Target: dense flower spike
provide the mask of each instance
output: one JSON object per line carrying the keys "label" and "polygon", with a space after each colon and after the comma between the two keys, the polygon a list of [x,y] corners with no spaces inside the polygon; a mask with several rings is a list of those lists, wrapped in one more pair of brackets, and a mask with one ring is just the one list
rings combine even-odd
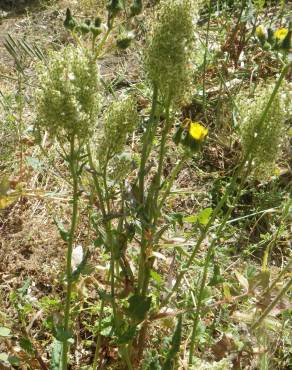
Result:
{"label": "dense flower spike", "polygon": [[115,156],[112,160],[109,165],[110,168],[109,173],[109,177],[116,182],[122,182],[127,176],[135,167],[135,162],[133,158],[132,157],[131,153],[125,152],[124,152],[119,155]]}
{"label": "dense flower spike", "polygon": [[164,2],[157,22],[154,27],[153,33],[146,49],[145,58],[145,68],[149,79],[153,86],[157,87],[163,99],[177,101],[182,99],[190,86],[190,60],[193,47],[194,37],[194,32],[193,11],[191,1],[187,0],[172,0]]}
{"label": "dense flower spike", "polygon": [[114,102],[111,104],[105,113],[104,118],[103,133],[100,138],[98,150],[98,157],[101,162],[107,161],[117,154],[119,154],[123,151],[128,135],[132,133],[137,126],[139,118],[138,119],[137,105],[135,99],[132,97],[128,97],[123,100]]}
{"label": "dense flower spike", "polygon": [[36,128],[47,130],[52,136],[56,136],[60,140],[67,139],[75,135],[81,138],[86,138],[90,135],[91,129],[96,122],[100,98],[99,91],[99,71],[97,66],[84,51],[75,47],[69,47],[60,52],[53,52],[50,56],[49,60],[47,64],[42,63],[38,67],[38,78],[40,87],[36,96],[37,107]]}
{"label": "dense flower spike", "polygon": [[244,154],[250,153],[252,160],[253,168],[256,175],[261,176],[265,174],[268,175],[273,171],[275,162],[278,157],[281,141],[283,136],[284,122],[287,115],[285,100],[282,98],[280,93],[277,94],[269,110],[266,118],[262,124],[260,124],[260,119],[273,90],[273,85],[269,85],[265,87],[261,86],[257,88],[254,98],[247,102],[246,97],[242,99],[242,103],[239,102],[240,115],[242,119],[241,133],[242,139],[242,143]]}

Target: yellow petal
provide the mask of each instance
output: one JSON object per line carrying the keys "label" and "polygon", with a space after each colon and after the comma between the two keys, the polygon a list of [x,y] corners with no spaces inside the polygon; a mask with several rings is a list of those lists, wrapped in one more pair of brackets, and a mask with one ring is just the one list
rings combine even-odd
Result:
{"label": "yellow petal", "polygon": [[256,35],[260,38],[265,38],[267,33],[266,29],[261,25],[257,27],[256,30]]}
{"label": "yellow petal", "polygon": [[203,141],[207,135],[208,133],[208,129],[203,126],[198,122],[191,122],[189,129],[189,133],[192,138],[199,141]]}
{"label": "yellow petal", "polygon": [[11,205],[15,200],[15,198],[14,197],[6,196],[0,196],[0,210],[4,209]]}
{"label": "yellow petal", "polygon": [[288,33],[288,29],[284,28],[279,28],[281,29],[277,29],[274,33],[274,37],[279,40],[284,40]]}

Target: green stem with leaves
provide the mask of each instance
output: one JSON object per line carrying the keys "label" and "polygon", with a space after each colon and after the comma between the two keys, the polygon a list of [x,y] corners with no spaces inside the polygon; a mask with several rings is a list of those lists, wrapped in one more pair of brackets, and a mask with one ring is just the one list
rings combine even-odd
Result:
{"label": "green stem with leaves", "polygon": [[152,104],[150,116],[148,121],[147,124],[146,130],[143,136],[143,145],[142,149],[141,160],[138,177],[139,183],[139,192],[140,202],[143,203],[144,199],[144,192],[145,172],[145,168],[148,157],[152,144],[151,135],[152,137],[153,126],[155,126],[155,116],[157,108],[158,96],[158,90],[155,86],[153,90]]}
{"label": "green stem with leaves", "polygon": [[162,197],[159,203],[158,208],[158,212],[160,213],[163,206],[165,202],[171,191],[172,186],[177,176],[181,170],[188,157],[190,156],[186,153],[184,153],[182,157],[177,163],[174,168],[166,185],[166,189],[165,189]]}
{"label": "green stem with leaves", "polygon": [[[159,193],[161,189],[161,181],[163,166],[163,162],[165,158],[166,148],[166,143],[169,132],[171,128],[172,124],[170,117],[170,105],[171,99],[168,99],[165,110],[166,114],[165,124],[163,128],[161,140],[160,145],[159,155],[158,166],[157,172],[153,180],[154,182],[149,190],[149,194],[153,194],[152,199],[147,199],[147,203],[151,202],[152,204],[150,208],[150,211],[148,216],[151,224],[149,229],[145,230],[143,227],[142,233],[141,256],[139,269],[140,277],[139,281],[140,283],[141,294],[145,297],[147,294],[149,282],[151,267],[150,261],[147,261],[147,249],[151,250],[153,246],[153,238],[157,225],[157,221],[159,216],[158,205],[158,201]],[[150,231],[150,235],[146,236],[145,233]]]}
{"label": "green stem with leaves", "polygon": [[212,8],[211,4],[209,2],[208,7],[208,19],[207,30],[205,46],[204,58],[203,65],[203,110],[205,119],[205,121],[207,117],[206,112],[206,77],[207,61],[207,57],[209,52],[208,48],[209,42],[210,24]]}
{"label": "green stem with leaves", "polygon": [[66,274],[67,288],[65,304],[64,315],[64,325],[63,329],[65,338],[63,343],[62,360],[62,369],[67,370],[68,360],[68,354],[69,346],[68,339],[66,339],[69,334],[70,312],[71,301],[72,287],[72,264],[71,266],[74,238],[77,224],[78,210],[78,176],[77,172],[78,160],[76,157],[75,146],[75,135],[72,135],[70,142],[70,154],[68,158],[70,171],[73,183],[73,194],[72,209],[71,224],[70,231],[68,237],[67,253],[66,262]]}
{"label": "green stem with leaves", "polygon": [[266,308],[262,313],[259,318],[255,321],[251,327],[251,330],[255,330],[264,320],[277,304],[290,288],[292,285],[292,278],[290,278],[286,284],[278,294],[275,298]]}
{"label": "green stem with leaves", "polygon": [[[202,277],[197,300],[197,304],[196,311],[193,323],[193,326],[191,340],[189,355],[189,365],[192,365],[196,339],[197,329],[201,312],[203,301],[204,290],[206,285],[207,280],[207,276],[209,265],[213,255],[217,242],[220,238],[227,222],[228,221],[233,210],[236,205],[241,193],[246,178],[250,170],[250,163],[246,171],[245,170],[245,175],[241,176],[241,180],[240,184],[237,189],[237,193],[233,201],[233,205],[229,207],[229,208],[220,224],[215,237],[212,241],[208,249],[204,264],[203,271],[203,275]],[[233,191],[237,187],[234,183]]]}
{"label": "green stem with leaves", "polygon": [[[228,197],[233,191],[237,180],[247,162],[249,162],[250,153],[254,145],[256,145],[256,138],[254,138],[252,142],[251,146],[239,165],[232,178],[231,182],[227,188],[223,196],[217,205],[212,214],[210,218],[208,223],[203,230],[196,244],[194,249],[185,265],[184,269],[180,272],[172,289],[162,301],[160,305],[160,309],[166,306],[175,292],[177,291],[185,274],[188,270],[192,263],[199,249],[207,234],[209,229],[212,225],[222,208],[225,204]],[[282,82],[286,75],[289,69],[289,64],[284,66],[278,79],[273,91],[263,112],[259,120],[257,128],[264,124],[268,113],[272,103],[280,87]]]}

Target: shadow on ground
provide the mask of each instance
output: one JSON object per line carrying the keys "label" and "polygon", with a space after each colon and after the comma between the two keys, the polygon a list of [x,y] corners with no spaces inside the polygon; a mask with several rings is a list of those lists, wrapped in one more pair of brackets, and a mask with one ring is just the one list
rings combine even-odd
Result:
{"label": "shadow on ground", "polygon": [[40,5],[40,1],[38,0],[0,0],[0,10],[16,13],[22,13],[27,7],[31,7]]}

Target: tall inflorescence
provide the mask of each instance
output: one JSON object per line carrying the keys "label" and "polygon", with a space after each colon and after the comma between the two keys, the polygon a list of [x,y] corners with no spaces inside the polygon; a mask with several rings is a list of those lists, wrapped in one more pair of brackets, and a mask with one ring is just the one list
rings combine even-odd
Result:
{"label": "tall inflorescence", "polygon": [[80,141],[85,140],[89,137],[96,122],[99,109],[100,98],[99,91],[100,79],[98,67],[91,59],[84,49],[73,47],[67,47],[61,52],[52,52],[49,56],[48,63],[41,63],[38,67],[38,76],[39,88],[36,94],[36,106],[37,110],[36,127],[39,131],[45,130],[49,132],[52,137],[56,137],[60,141],[71,140],[73,136],[77,136]]}
{"label": "tall inflorescence", "polygon": [[263,122],[261,122],[262,114],[268,103],[274,88],[273,83],[265,86],[260,86],[256,89],[254,97],[252,99],[240,96],[239,108],[241,120],[241,138],[244,155],[249,156],[252,160],[252,170],[257,177],[261,177],[271,175],[275,167],[275,162],[279,156],[280,148],[284,133],[284,124],[287,117],[287,108],[284,90],[280,90],[276,95]]}
{"label": "tall inflorescence", "polygon": [[176,102],[183,99],[190,85],[191,79],[191,57],[194,40],[194,10],[191,0],[169,0],[163,2],[157,21],[154,26],[152,34],[148,42],[145,53],[145,69],[148,77],[152,85],[158,89],[160,97],[165,101],[171,101]]}
{"label": "tall inflorescence", "polygon": [[139,120],[136,101],[132,96],[130,96],[119,101],[112,102],[105,112],[104,117],[103,126],[101,129],[101,133],[98,145],[98,156],[100,164],[105,164],[114,157],[123,151],[128,137],[136,128]]}

